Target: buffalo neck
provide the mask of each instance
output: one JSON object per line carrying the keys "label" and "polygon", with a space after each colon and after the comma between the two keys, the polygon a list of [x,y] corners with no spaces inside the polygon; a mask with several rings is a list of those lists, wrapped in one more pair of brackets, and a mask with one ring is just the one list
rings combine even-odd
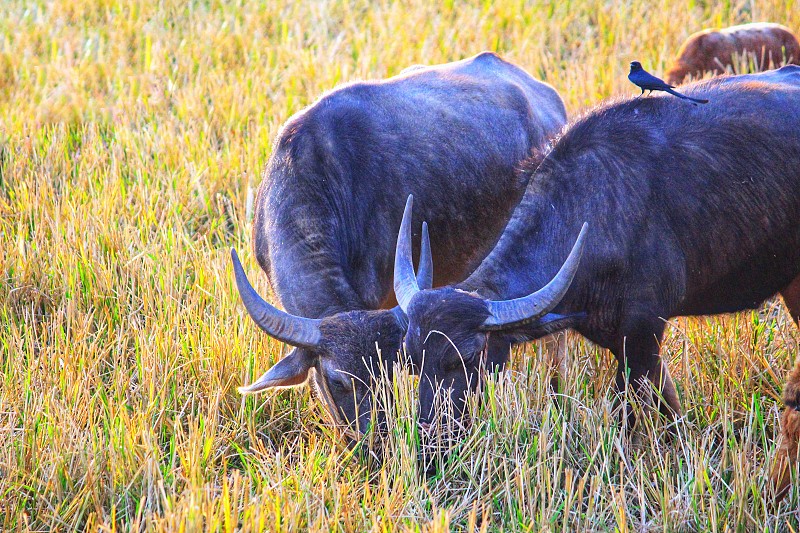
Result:
{"label": "buffalo neck", "polygon": [[523,296],[541,288],[553,278],[567,257],[578,236],[582,224],[587,220],[585,210],[580,205],[580,198],[569,194],[566,187],[557,187],[558,177],[553,169],[536,172],[533,176],[526,192],[494,249],[471,275],[456,287],[463,290],[474,291],[483,297],[491,299],[509,299]]}

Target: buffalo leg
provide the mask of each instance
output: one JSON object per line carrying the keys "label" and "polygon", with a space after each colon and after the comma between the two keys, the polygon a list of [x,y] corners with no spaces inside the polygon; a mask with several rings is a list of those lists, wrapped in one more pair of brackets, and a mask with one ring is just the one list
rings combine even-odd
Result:
{"label": "buffalo leg", "polygon": [[[647,396],[642,391],[648,380],[660,396],[657,400],[659,410],[670,421],[674,421],[680,413],[681,409],[676,389],[666,366],[659,354],[664,325],[660,318],[648,321],[642,321],[635,327],[629,328],[622,341],[613,351],[618,363],[616,382],[617,391],[625,393],[629,384],[640,400],[647,400]],[[627,418],[629,423],[635,422],[629,412]]]}
{"label": "buffalo leg", "polygon": [[[798,441],[800,441],[800,356],[798,356],[793,370],[789,375],[783,397],[785,408],[781,422],[781,441],[772,475],[776,499],[780,500],[788,492],[791,475],[792,467],[798,458]],[[800,277],[797,277],[781,294],[793,319],[800,327]]]}

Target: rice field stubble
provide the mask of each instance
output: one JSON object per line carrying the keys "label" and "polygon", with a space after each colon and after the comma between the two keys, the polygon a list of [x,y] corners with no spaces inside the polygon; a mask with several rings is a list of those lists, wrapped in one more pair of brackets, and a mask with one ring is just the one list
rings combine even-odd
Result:
{"label": "rice field stubble", "polygon": [[[397,379],[386,462],[375,470],[345,449],[306,388],[242,399],[235,391],[278,359],[284,347],[257,331],[240,305],[229,264],[228,248],[238,247],[249,273],[258,271],[250,251],[247,206],[280,123],[341,81],[389,76],[414,63],[442,63],[493,49],[557,88],[573,114],[608,96],[636,93],[625,78],[632,58],[659,74],[685,37],[704,27],[770,19],[800,31],[800,7],[792,1],[710,3],[578,0],[565,2],[408,2],[316,1],[312,2],[42,1],[7,0],[0,5],[0,317],[0,530],[47,530],[449,530],[798,530],[800,493],[796,487],[775,512],[766,507],[767,472],[775,450],[783,380],[797,353],[800,336],[779,301],[755,313],[672,322],[663,348],[686,409],[676,440],[664,440],[657,420],[629,434],[617,426],[609,391],[613,369],[610,355],[580,340],[571,340],[568,376],[560,398],[547,394],[548,370],[535,344],[515,350],[511,369],[488,384],[482,404],[472,406],[475,423],[440,475],[426,482],[417,474],[413,381],[403,374]],[[264,275],[252,276],[263,294],[268,293]]]}

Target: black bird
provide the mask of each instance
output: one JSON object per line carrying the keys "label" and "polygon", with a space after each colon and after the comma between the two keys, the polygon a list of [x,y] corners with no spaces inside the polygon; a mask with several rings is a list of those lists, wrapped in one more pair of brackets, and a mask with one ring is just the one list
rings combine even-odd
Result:
{"label": "black bird", "polygon": [[673,90],[674,86],[668,84],[644,70],[639,61],[632,61],[630,64],[630,71],[628,78],[631,82],[640,88],[641,92],[640,97],[647,89],[651,94],[653,90],[664,91],[677,97],[699,103],[706,104],[709,100],[693,98],[685,95]]}

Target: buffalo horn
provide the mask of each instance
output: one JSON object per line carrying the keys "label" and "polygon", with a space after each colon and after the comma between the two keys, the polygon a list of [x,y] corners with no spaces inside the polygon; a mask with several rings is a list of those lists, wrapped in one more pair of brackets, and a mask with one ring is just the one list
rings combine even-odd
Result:
{"label": "buffalo horn", "polygon": [[486,300],[485,302],[491,314],[483,324],[483,328],[488,330],[499,329],[532,321],[543,316],[557,306],[568,290],[579,265],[587,232],[588,224],[584,223],[577,239],[568,257],[556,275],[547,285],[535,292],[526,296],[510,300],[496,301]]}
{"label": "buffalo horn", "polygon": [[231,249],[231,254],[235,275],[236,282],[240,296],[248,312],[259,328],[272,337],[293,346],[310,349],[318,348],[321,338],[319,327],[321,320],[299,317],[280,310],[274,307],[261,298],[252,286],[246,276],[235,249]]}
{"label": "buffalo horn", "polygon": [[405,208],[403,217],[397,240],[394,273],[394,288],[397,301],[403,311],[407,312],[409,303],[415,294],[419,292],[420,288],[413,269],[411,224],[412,218],[413,195],[409,195]]}

